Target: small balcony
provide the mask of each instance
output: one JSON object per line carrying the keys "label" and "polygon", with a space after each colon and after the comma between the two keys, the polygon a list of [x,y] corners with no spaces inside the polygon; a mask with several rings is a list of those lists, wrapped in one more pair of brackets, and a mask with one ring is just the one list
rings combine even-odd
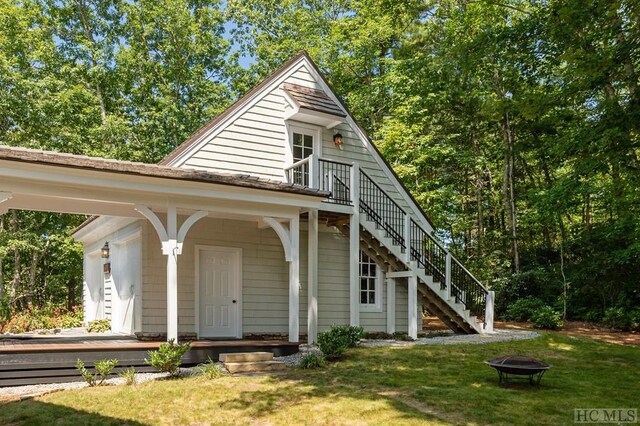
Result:
{"label": "small balcony", "polygon": [[285,168],[287,182],[311,188],[319,189],[330,193],[329,198],[325,202],[334,204],[352,206],[351,183],[355,178],[352,164],[321,158],[315,155],[312,155],[289,166]]}

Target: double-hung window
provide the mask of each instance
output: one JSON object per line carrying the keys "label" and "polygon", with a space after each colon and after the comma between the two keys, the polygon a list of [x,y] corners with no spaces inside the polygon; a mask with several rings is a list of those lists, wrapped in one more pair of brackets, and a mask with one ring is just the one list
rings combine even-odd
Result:
{"label": "double-hung window", "polygon": [[363,311],[380,311],[381,307],[381,280],[382,278],[380,269],[373,259],[360,250],[360,306]]}

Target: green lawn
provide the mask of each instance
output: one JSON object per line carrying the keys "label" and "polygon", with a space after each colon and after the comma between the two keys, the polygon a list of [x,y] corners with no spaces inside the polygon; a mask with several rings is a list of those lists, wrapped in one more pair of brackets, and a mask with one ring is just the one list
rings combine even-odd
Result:
{"label": "green lawn", "polygon": [[[349,351],[344,360],[321,370],[293,370],[283,376],[265,377],[230,377],[209,381],[200,378],[160,381],[131,387],[119,386],[85,389],[55,393],[29,401],[9,403],[0,406],[0,424],[36,425],[43,424],[67,425],[88,424],[315,424],[531,424],[573,424],[574,408],[640,408],[640,348],[619,346],[590,340],[567,337],[557,333],[546,333],[540,338],[526,341],[478,345],[418,346],[407,348],[360,348]],[[484,365],[483,360],[505,354],[527,354],[555,365],[543,379],[541,389],[533,388],[523,382],[504,388],[498,386],[496,372]]]}

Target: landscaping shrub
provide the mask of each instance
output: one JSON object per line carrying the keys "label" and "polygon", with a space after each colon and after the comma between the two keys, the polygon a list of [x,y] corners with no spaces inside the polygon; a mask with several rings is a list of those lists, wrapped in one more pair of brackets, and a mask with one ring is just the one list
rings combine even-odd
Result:
{"label": "landscaping shrub", "polygon": [[636,309],[632,311],[630,317],[631,317],[630,326],[631,330],[636,331],[640,331],[640,308],[636,308]]}
{"label": "landscaping shrub", "polygon": [[110,320],[106,319],[102,319],[98,320],[90,321],[87,326],[87,332],[94,333],[101,333],[110,332],[111,328]]}
{"label": "landscaping shrub", "polygon": [[104,359],[96,362],[94,367],[95,371],[95,375],[86,369],[83,362],[79,359],[77,359],[76,368],[81,374],[85,381],[91,386],[100,386],[108,377],[118,363],[118,359]]}
{"label": "landscaping shrub", "polygon": [[225,375],[226,373],[221,366],[209,357],[208,358],[207,362],[197,365],[197,371],[199,375],[201,375],[210,380],[216,379],[221,377]]}
{"label": "landscaping shrub", "polygon": [[83,312],[81,308],[75,306],[72,310],[68,310],[64,307],[58,306],[52,304],[48,304],[42,307],[34,307],[27,311],[16,313],[6,321],[0,321],[0,333],[9,333],[16,334],[39,330],[60,329],[65,328],[78,327],[82,326],[83,316]]}
{"label": "landscaping shrub", "polygon": [[535,327],[545,329],[555,330],[559,329],[563,326],[563,322],[561,313],[554,310],[551,306],[546,305],[535,311],[531,319],[531,320]]}
{"label": "landscaping shrub", "polygon": [[124,379],[126,385],[130,385],[131,386],[136,384],[136,377],[137,371],[136,373],[135,367],[132,366],[120,372],[118,376]]}
{"label": "landscaping shrub", "polygon": [[507,307],[505,315],[505,320],[510,321],[523,322],[530,321],[536,312],[545,306],[545,303],[541,300],[535,297],[524,297],[526,298],[518,299]]}
{"label": "landscaping shrub", "polygon": [[190,348],[190,343],[188,342],[176,344],[172,338],[168,343],[162,343],[157,351],[148,351],[149,359],[145,359],[145,363],[153,367],[162,372],[168,372],[171,376],[176,377],[180,375],[181,358]]}
{"label": "landscaping shrub", "polygon": [[354,347],[364,335],[364,331],[362,327],[348,326],[340,326],[332,325],[330,330],[328,332],[320,333],[318,336],[318,346],[327,360],[334,360],[340,358],[349,347]]}
{"label": "landscaping shrub", "polygon": [[606,310],[603,319],[603,323],[609,327],[621,330],[629,330],[631,327],[631,315],[624,308],[620,307],[613,307]]}
{"label": "landscaping shrub", "polygon": [[321,353],[313,352],[309,352],[303,356],[300,363],[300,367],[304,369],[313,369],[320,368],[324,367],[326,363],[324,357]]}

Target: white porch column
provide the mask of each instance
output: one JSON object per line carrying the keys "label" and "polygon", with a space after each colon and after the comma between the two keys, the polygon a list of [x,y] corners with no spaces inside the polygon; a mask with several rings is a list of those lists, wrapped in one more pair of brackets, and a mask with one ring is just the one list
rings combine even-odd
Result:
{"label": "white porch column", "polygon": [[394,278],[386,278],[387,292],[387,316],[386,321],[387,333],[392,334],[396,332],[396,283]]}
{"label": "white porch column", "polygon": [[289,342],[299,342],[299,297],[300,285],[299,268],[300,264],[299,243],[299,217],[296,217],[290,220],[291,260],[289,267]]}
{"label": "white porch column", "polygon": [[307,332],[308,336],[308,344],[316,343],[318,330],[318,302],[317,298],[318,290],[318,210],[310,210],[308,214],[308,290],[308,311],[307,316],[308,328]]}
{"label": "white porch column", "polygon": [[350,262],[350,325],[355,326],[359,326],[360,322],[360,293],[359,272],[360,266],[359,262],[360,246],[359,230],[360,224],[359,213],[359,198],[360,192],[359,187],[360,175],[358,163],[353,163],[350,176],[351,192],[350,194],[353,205],[353,211],[350,217],[350,236],[349,240]]}
{"label": "white porch column", "polygon": [[415,273],[408,278],[408,335],[413,339],[417,339],[418,324],[417,311],[417,277]]}
{"label": "white porch column", "polygon": [[487,294],[486,301],[485,320],[485,324],[484,329],[485,333],[494,333],[494,311],[495,291],[488,291]]}
{"label": "white porch column", "polygon": [[188,217],[178,231],[177,226],[177,209],[173,206],[167,208],[167,223],[166,228],[155,213],[145,206],[136,206],[135,209],[149,220],[154,227],[161,241],[162,253],[167,256],[167,268],[166,272],[167,282],[167,340],[174,340],[177,344],[178,338],[178,291],[177,258],[182,252],[183,243],[187,233],[191,226],[200,219],[206,216],[209,213],[202,211],[197,212]]}

